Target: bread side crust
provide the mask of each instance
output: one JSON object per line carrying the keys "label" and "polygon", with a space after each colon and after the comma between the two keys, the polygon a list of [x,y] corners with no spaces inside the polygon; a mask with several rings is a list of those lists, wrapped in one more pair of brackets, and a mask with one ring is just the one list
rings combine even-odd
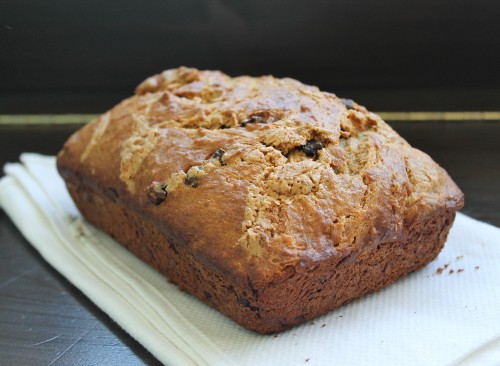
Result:
{"label": "bread side crust", "polygon": [[437,256],[445,242],[455,216],[455,210],[443,209],[422,221],[414,221],[403,228],[405,238],[396,242],[382,242],[366,251],[354,252],[344,258],[334,257],[319,262],[302,272],[293,266],[288,267],[278,276],[268,278],[264,281],[254,282],[250,281],[242,282],[200,262],[186,247],[175,242],[142,216],[106,196],[101,195],[89,186],[78,182],[68,182],[68,189],[78,208],[88,221],[108,233],[129,250],[145,262],[152,266],[180,288],[220,311],[245,328],[264,334],[279,332],[317,317],[365,295],[379,290],[404,276],[425,266]]}

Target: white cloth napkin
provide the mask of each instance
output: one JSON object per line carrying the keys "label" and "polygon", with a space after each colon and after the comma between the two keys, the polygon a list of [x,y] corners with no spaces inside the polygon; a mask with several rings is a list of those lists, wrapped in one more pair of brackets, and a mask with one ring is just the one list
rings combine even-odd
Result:
{"label": "white cloth napkin", "polygon": [[170,365],[500,365],[500,229],[459,214],[444,249],[438,258],[421,271],[412,274],[377,293],[372,294],[308,323],[277,335],[263,336],[245,330],[222,315],[167,282],[166,278],[139,260],[106,235],[84,221],[73,204],[55,168],[55,158],[32,154],[22,154],[20,163],[5,165],[6,176],[0,180],[0,205],[24,235],[46,260],[162,362]]}

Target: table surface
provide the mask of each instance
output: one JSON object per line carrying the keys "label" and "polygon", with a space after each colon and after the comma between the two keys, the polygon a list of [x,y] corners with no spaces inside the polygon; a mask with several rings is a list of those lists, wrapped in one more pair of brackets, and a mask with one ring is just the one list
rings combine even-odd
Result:
{"label": "table surface", "polygon": [[[63,277],[49,266],[21,235],[4,212],[0,210],[0,365],[160,365],[158,361]],[[393,122],[392,126],[414,146],[426,152],[445,168],[465,193],[466,203],[462,212],[478,219],[500,226],[500,121],[457,121]],[[77,126],[71,125],[43,126],[0,125],[0,164],[9,161],[15,161],[21,152],[26,151],[55,154],[66,138]]]}

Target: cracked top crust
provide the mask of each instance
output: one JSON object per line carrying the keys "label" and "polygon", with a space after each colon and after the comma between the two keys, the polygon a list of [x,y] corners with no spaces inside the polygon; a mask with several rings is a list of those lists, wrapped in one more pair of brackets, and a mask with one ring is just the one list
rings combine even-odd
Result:
{"label": "cracked top crust", "polygon": [[136,93],[78,131],[67,141],[58,157],[58,168],[67,182],[87,185],[155,223],[175,244],[186,246],[202,262],[221,273],[252,281],[279,281],[279,276],[289,276],[287,266],[295,271],[308,270],[319,261],[335,257],[339,260],[362,253],[382,242],[401,240],[406,233],[403,228],[440,210],[458,210],[463,204],[463,195],[444,170],[423,153],[413,148],[376,115],[355,103],[291,79],[278,79],[268,76],[255,78],[246,76],[232,78],[218,71],[203,71],[181,67],[149,78],[137,87]]}

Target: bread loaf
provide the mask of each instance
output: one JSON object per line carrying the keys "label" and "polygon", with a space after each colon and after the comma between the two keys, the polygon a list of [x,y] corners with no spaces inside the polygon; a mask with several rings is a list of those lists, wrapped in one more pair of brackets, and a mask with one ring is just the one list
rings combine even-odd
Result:
{"label": "bread loaf", "polygon": [[87,220],[107,233],[178,286],[247,328],[260,333],[278,332],[323,314],[370,292],[378,290],[433,260],[442,248],[457,211],[463,206],[463,194],[444,170],[427,155],[413,148],[376,115],[354,102],[289,79],[244,76],[232,78],[218,71],[203,71],[181,67],[149,78],[137,87],[136,93],[82,128],[71,136],[58,156],[58,168],[76,205]]}

